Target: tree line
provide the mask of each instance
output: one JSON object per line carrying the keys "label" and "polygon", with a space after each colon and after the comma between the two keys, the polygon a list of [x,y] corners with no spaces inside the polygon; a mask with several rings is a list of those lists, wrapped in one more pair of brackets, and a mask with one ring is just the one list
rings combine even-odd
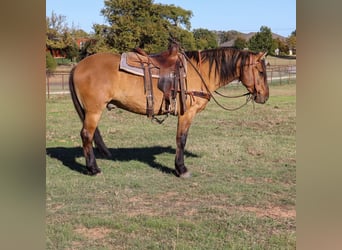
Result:
{"label": "tree line", "polygon": [[[168,45],[168,38],[172,37],[179,41],[186,50],[201,50],[219,47],[219,44],[229,40],[235,35],[235,41],[233,46],[240,49],[247,48],[253,51],[268,51],[269,54],[274,54],[275,47],[279,49],[281,53],[287,53],[288,50],[295,47],[296,30],[285,41],[278,39],[273,39],[271,29],[263,25],[259,31],[247,41],[236,32],[228,31],[217,32],[202,28],[191,30],[191,24],[190,20],[193,15],[192,11],[183,9],[172,4],[170,5],[155,3],[151,0],[133,0],[129,1],[115,0],[105,0],[101,13],[105,18],[108,25],[102,24],[93,24],[93,32],[89,34],[82,30],[75,27],[68,27],[65,16],[52,12],[51,15],[46,17],[46,36],[47,64],[51,62],[51,52],[57,50],[72,61],[77,61],[92,54],[102,52],[110,52],[121,53],[139,47],[150,53],[155,53],[166,49]],[[76,43],[77,38],[89,38],[80,48]]]}

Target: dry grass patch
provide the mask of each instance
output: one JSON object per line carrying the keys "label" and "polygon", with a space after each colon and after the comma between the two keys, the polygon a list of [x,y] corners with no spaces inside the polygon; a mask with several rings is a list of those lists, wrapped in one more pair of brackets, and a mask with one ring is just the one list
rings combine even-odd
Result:
{"label": "dry grass patch", "polygon": [[97,240],[102,239],[108,236],[111,231],[113,230],[103,227],[87,228],[81,225],[82,226],[80,226],[74,230],[74,232],[82,236],[93,240]]}

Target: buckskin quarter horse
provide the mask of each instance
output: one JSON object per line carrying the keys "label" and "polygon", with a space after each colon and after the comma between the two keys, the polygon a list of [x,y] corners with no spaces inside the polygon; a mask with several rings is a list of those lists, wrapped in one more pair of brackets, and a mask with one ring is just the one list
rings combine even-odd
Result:
{"label": "buckskin quarter horse", "polygon": [[[72,99],[77,112],[83,124],[80,134],[81,136],[86,163],[86,167],[90,175],[96,175],[102,171],[97,165],[93,149],[93,140],[100,153],[110,158],[111,154],[103,141],[98,125],[103,110],[111,105],[139,114],[147,115],[147,100],[144,87],[144,77],[123,71],[119,67],[121,54],[101,53],[86,57],[72,69],[69,81],[69,85]],[[269,96],[269,88],[267,83],[265,59],[266,53],[258,53],[230,48],[219,48],[200,51],[177,52],[185,57],[188,63],[186,73],[186,88],[185,111],[177,113],[178,119],[176,141],[175,169],[178,177],[189,177],[190,174],[184,163],[184,149],[186,144],[189,128],[196,114],[204,109],[212,96],[213,91],[235,80],[241,81],[248,91],[251,99],[257,103],[265,103]],[[153,103],[153,114],[158,115],[166,114],[162,108],[164,100],[163,92],[158,87],[158,79],[152,79]]]}

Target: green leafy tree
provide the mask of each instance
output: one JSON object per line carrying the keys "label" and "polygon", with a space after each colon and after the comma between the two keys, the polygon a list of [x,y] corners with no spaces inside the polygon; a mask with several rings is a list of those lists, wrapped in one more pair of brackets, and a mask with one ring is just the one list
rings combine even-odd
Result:
{"label": "green leafy tree", "polygon": [[78,57],[79,50],[77,45],[75,41],[75,39],[69,31],[65,31],[62,35],[62,40],[64,44],[64,46],[63,50],[65,53],[66,58],[67,58],[73,61],[74,60]]}
{"label": "green leafy tree", "polygon": [[110,31],[109,27],[105,25],[95,24],[93,26],[94,33],[90,39],[86,42],[82,48],[81,47],[79,58],[80,56],[80,59],[86,58],[85,57],[96,53],[107,52],[117,52],[119,51],[114,48],[110,46],[113,45],[111,40],[112,34],[109,33]]}
{"label": "green leafy tree", "polygon": [[247,47],[247,43],[246,39],[243,38],[239,36],[235,39],[234,43],[234,47],[238,49],[243,49]]}
{"label": "green leafy tree", "polygon": [[72,27],[70,29],[70,33],[73,38],[84,38],[89,37],[89,34],[83,30],[75,27],[73,24]]}
{"label": "green leafy tree", "polygon": [[62,38],[63,34],[67,31],[66,17],[62,15],[57,15],[56,13],[52,12],[50,17],[46,17],[46,45],[48,49],[62,49],[66,46]]}
{"label": "green leafy tree", "polygon": [[266,51],[271,54],[273,54],[274,48],[275,50],[274,46],[271,29],[265,26],[261,26],[260,31],[250,38],[248,44],[249,49],[253,51]]}
{"label": "green leafy tree", "polygon": [[217,43],[218,38],[216,34],[214,32],[210,31],[207,29],[199,28],[201,29],[197,29],[193,30],[193,34],[196,44],[196,49],[200,49],[201,50],[206,49],[217,48],[218,46],[218,41]]}
{"label": "green leafy tree", "polygon": [[219,39],[220,39],[220,43],[223,43],[228,41],[236,39],[239,36],[240,32],[233,30],[231,30],[229,31],[220,32]]}
{"label": "green leafy tree", "polygon": [[[62,15],[58,15],[52,11],[51,17],[46,17],[46,46],[49,51],[55,50],[59,50],[62,55],[71,60],[75,59],[78,55],[78,48],[75,42],[75,38],[70,30],[67,25],[66,17]],[[73,32],[76,33],[76,31]]]}
{"label": "green leafy tree", "polygon": [[138,47],[145,49],[148,53],[157,52],[166,48],[168,44],[168,39],[171,35],[178,39],[183,45],[184,40],[188,45],[193,46],[191,41],[190,20],[192,12],[173,5],[154,4],[152,0],[133,0],[129,1],[121,0],[105,0],[105,7],[100,11],[110,25],[101,29],[106,31],[101,33],[103,36],[100,41],[104,42],[109,48],[114,48],[119,52],[127,51],[133,48]]}
{"label": "green leafy tree", "polygon": [[[273,48],[278,48],[279,50],[279,54],[281,55],[285,55],[287,54],[289,49],[286,43],[282,40],[278,38],[277,38],[273,40]],[[273,51],[275,54],[274,50]]]}

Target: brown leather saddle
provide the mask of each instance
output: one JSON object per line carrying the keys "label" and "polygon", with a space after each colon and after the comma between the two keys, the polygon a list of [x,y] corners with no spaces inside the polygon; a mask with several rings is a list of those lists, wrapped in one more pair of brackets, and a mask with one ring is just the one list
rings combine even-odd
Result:
{"label": "brown leather saddle", "polygon": [[[152,82],[152,78],[159,78],[158,83],[158,88],[164,93],[165,112],[176,115],[180,112],[182,115],[186,110],[186,104],[185,106],[186,98],[185,82],[186,74],[186,61],[183,55],[179,51],[179,46],[174,43],[170,45],[169,50],[156,54],[152,54],[148,55],[146,52],[139,48],[132,52],[123,53],[121,57],[120,68],[121,69],[131,73],[139,75],[144,77],[145,92],[147,100],[147,115],[152,118],[154,107]],[[180,108],[178,111],[177,102],[177,93],[180,97]]]}

